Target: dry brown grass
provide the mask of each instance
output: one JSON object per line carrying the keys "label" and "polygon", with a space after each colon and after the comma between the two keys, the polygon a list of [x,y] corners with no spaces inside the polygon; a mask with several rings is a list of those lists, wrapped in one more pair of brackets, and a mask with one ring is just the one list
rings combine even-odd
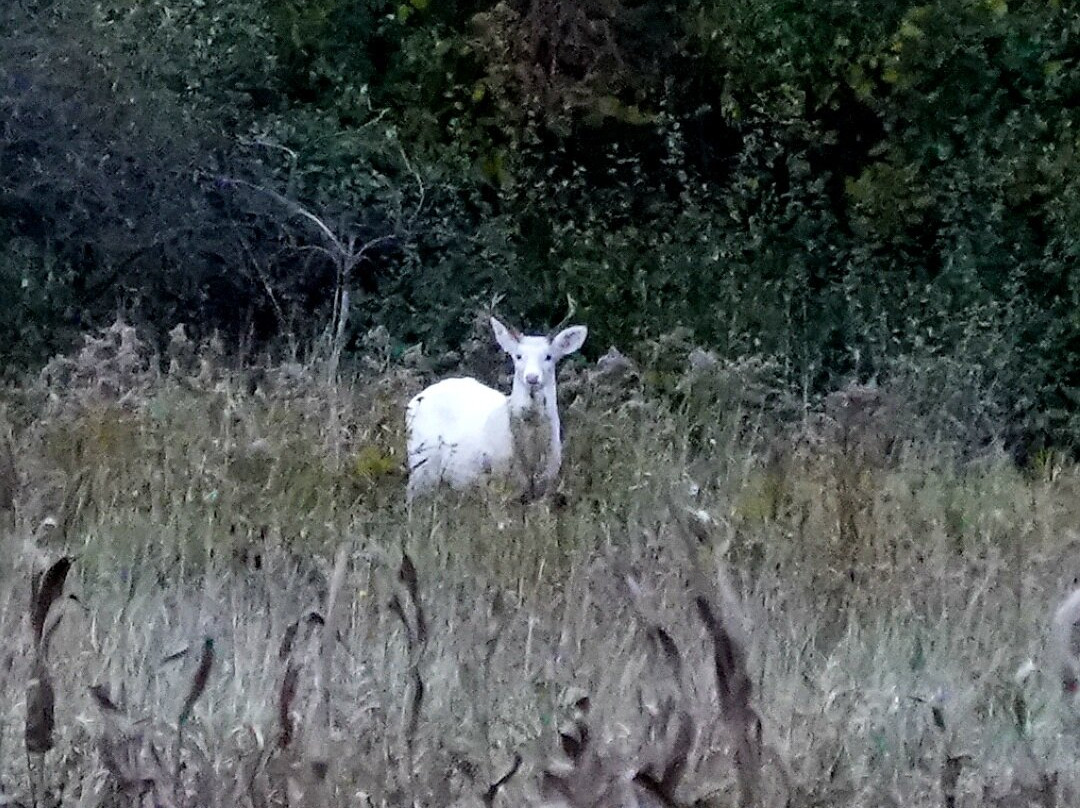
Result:
{"label": "dry brown grass", "polygon": [[[826,407],[792,434],[766,408],[789,401],[770,387],[768,363],[725,365],[699,355],[684,378],[570,369],[564,380],[568,459],[560,497],[529,505],[495,499],[442,501],[407,517],[402,500],[400,405],[421,381],[386,364],[330,390],[318,368],[293,365],[224,370],[217,349],[191,349],[161,375],[131,334],[117,328],[59,386],[47,378],[4,393],[11,433],[0,480],[11,493],[0,592],[0,752],[0,797],[12,804],[170,806],[437,805],[698,806],[757,805],[1065,806],[1075,801],[1079,728],[1069,691],[1074,610],[1064,609],[1051,636],[1054,608],[1075,586],[1080,471],[1061,462],[1019,471],[995,450],[964,458],[919,434],[886,390],[885,420],[865,406],[850,420]],[[94,362],[110,383],[95,382]]]}

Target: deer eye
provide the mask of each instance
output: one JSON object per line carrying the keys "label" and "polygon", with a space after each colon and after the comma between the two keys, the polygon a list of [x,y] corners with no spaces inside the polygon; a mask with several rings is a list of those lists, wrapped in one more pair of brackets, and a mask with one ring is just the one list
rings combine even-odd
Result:
{"label": "deer eye", "polygon": [[552,361],[552,356],[551,354],[547,354],[545,358],[545,361]]}
{"label": "deer eye", "polygon": [[515,357],[515,359],[519,361],[522,359],[522,355],[520,354],[516,354]]}

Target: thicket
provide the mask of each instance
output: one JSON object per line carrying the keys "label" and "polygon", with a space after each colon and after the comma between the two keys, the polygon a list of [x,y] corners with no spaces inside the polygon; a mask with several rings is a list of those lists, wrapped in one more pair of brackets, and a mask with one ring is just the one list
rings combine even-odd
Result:
{"label": "thicket", "polygon": [[971,399],[997,419],[989,435],[1022,449],[1080,446],[1080,281],[1076,279],[1080,186],[1074,155],[1080,123],[1080,14],[1058,0],[937,0],[933,2],[742,0],[471,0],[228,0],[220,3],[20,0],[0,9],[0,356],[10,369],[39,363],[89,327],[111,321],[118,310],[163,335],[178,323],[260,345],[333,333],[349,339],[383,325],[397,353],[419,342],[434,350],[458,347],[478,309],[497,304],[512,319],[536,326],[558,320],[572,299],[598,353],[613,342],[629,350],[673,329],[727,357],[758,355],[778,363],[789,385],[812,397],[847,383],[902,375],[951,401]]}

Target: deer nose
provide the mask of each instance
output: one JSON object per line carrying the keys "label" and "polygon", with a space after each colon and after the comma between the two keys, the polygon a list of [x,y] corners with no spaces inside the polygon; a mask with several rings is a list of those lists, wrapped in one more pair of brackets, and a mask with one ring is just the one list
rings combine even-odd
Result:
{"label": "deer nose", "polygon": [[530,385],[535,386],[539,384],[540,380],[539,373],[535,372],[529,372],[525,374],[525,381]]}

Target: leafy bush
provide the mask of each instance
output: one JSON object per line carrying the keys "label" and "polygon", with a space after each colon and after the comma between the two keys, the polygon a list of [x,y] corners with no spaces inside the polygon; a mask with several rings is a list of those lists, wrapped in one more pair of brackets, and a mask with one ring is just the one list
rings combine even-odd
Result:
{"label": "leafy bush", "polygon": [[615,343],[640,354],[645,342],[680,326],[727,359],[768,355],[808,401],[852,382],[880,381],[913,362],[972,364],[992,385],[1008,426],[994,431],[1022,456],[1047,445],[1076,451],[1080,340],[1075,272],[1080,196],[1074,164],[1079,18],[1056,3],[946,0],[923,4],[827,1],[804,7],[781,0],[697,0],[668,7],[648,0],[585,3],[348,0],[229,2],[208,7],[162,0],[138,5],[84,1],[53,14],[35,14],[33,3],[4,8],[0,108],[9,123],[0,136],[0,279],[4,357],[22,364],[40,362],[87,326],[110,322],[118,307],[163,335],[178,322],[266,346],[334,331],[353,343],[375,326],[386,328],[396,355],[420,342],[437,354],[460,346],[477,311],[500,299],[509,317],[535,327],[559,320],[570,298],[593,329],[589,352]]}

